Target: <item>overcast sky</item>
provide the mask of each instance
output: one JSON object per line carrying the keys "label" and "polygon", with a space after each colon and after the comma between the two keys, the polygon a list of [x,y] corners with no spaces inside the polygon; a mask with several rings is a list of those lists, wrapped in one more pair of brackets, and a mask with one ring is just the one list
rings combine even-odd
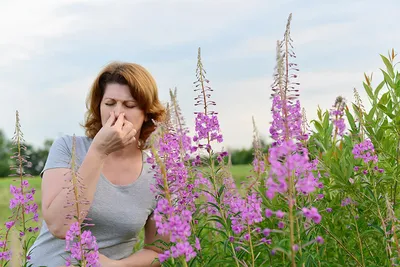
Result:
{"label": "overcast sky", "polygon": [[79,125],[83,120],[86,96],[92,81],[103,66],[114,60],[136,62],[147,68],[154,76],[158,84],[161,100],[169,101],[169,88],[177,88],[180,103],[189,127],[193,126],[194,98],[193,83],[196,69],[197,49],[201,46],[203,62],[213,89],[221,126],[224,137],[224,147],[235,148],[250,147],[252,136],[252,116],[254,116],[261,135],[267,138],[271,119],[270,88],[275,61],[275,47],[277,39],[282,39],[288,15],[293,14],[291,33],[299,67],[300,99],[309,119],[315,118],[318,104],[322,109],[329,109],[339,94],[353,102],[353,88],[357,88],[366,103],[365,93],[362,88],[363,74],[374,72],[375,79],[380,78],[378,69],[383,67],[379,54],[387,54],[391,48],[400,49],[400,39],[398,19],[400,0],[345,1],[233,0],[125,0],[46,0],[24,1],[0,0],[0,82],[1,110],[0,127],[10,139],[14,131],[15,109],[20,112],[21,122],[26,141],[40,147],[47,138],[53,139],[64,134],[84,135],[83,129]]}

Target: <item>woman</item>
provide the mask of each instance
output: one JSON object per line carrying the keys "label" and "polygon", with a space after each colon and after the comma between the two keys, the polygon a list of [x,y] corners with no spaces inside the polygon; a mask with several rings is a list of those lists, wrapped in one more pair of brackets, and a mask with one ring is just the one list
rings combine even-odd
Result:
{"label": "woman", "polygon": [[[95,225],[87,227],[97,239],[102,266],[160,266],[156,260],[160,251],[154,246],[146,246],[136,253],[132,253],[139,232],[144,226],[145,234],[145,244],[152,243],[161,237],[156,235],[155,221],[151,219],[156,202],[150,187],[154,179],[147,162],[146,141],[155,128],[153,121],[162,121],[165,117],[165,109],[159,101],[156,83],[148,71],[139,65],[127,63],[111,63],[103,69],[93,83],[87,102],[88,110],[84,126],[86,136],[76,137],[76,152],[79,176],[85,186],[81,192],[81,208],[84,212],[81,219],[90,218],[88,222]],[[73,139],[70,135],[55,140],[50,150],[42,175],[42,206],[43,224],[39,235],[30,251],[30,262],[34,267],[43,265],[50,267],[63,266],[69,254],[65,252],[65,236],[73,220],[66,220],[67,216],[75,215],[73,206],[67,204],[72,195],[69,191],[71,173],[70,169],[71,151]]]}

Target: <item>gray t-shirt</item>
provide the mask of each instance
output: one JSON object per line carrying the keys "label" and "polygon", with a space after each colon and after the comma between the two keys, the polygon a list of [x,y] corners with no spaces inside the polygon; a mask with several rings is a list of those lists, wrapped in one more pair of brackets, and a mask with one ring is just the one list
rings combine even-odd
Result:
{"label": "gray t-shirt", "polygon": [[[155,180],[150,166],[145,159],[150,155],[143,151],[143,168],[141,174],[136,181],[128,185],[114,185],[102,175],[100,176],[94,198],[87,217],[91,219],[89,222],[94,224],[94,226],[88,226],[94,236],[96,237],[100,253],[112,259],[122,259],[131,255],[139,233],[145,224],[147,219],[154,209],[156,204],[155,196],[150,188]],[[31,256],[30,263],[35,267],[42,266],[54,267],[65,265],[65,259],[69,255],[65,250],[66,240],[55,238],[49,231],[44,219],[40,232],[35,242],[31,248]],[[51,148],[45,165],[42,174],[45,170],[53,168],[69,168],[71,158],[72,136],[65,136],[56,139]],[[93,139],[82,136],[76,136],[76,148],[77,162],[80,166],[85,156]]]}

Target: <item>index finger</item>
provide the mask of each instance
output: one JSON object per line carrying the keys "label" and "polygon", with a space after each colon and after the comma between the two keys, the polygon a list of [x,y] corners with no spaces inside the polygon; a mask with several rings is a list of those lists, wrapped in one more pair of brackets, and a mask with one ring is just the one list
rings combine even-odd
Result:
{"label": "index finger", "polygon": [[124,121],[124,113],[120,113],[117,120],[114,125],[116,128],[121,129],[123,125]]}

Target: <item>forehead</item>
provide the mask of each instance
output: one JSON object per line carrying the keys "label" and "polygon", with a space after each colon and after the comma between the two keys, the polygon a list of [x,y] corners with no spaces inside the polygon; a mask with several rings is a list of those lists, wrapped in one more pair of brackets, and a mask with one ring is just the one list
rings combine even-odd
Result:
{"label": "forehead", "polygon": [[134,98],[132,96],[128,85],[123,85],[115,83],[107,84],[105,90],[103,98],[121,99],[128,100],[134,100]]}

